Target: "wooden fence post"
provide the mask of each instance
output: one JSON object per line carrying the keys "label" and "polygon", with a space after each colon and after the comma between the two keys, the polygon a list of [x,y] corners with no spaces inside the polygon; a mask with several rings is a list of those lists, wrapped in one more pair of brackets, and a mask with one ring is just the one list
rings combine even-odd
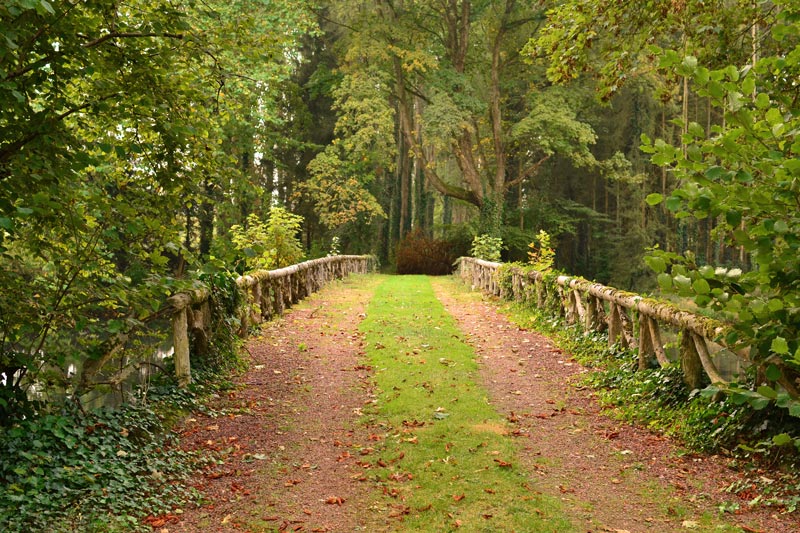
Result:
{"label": "wooden fence post", "polygon": [[684,381],[690,390],[698,389],[702,386],[703,370],[702,365],[690,330],[684,329],[681,334],[681,345],[680,349],[681,365],[683,373]]}
{"label": "wooden fence post", "polygon": [[183,306],[173,317],[172,325],[173,327],[173,339],[174,357],[176,377],[180,387],[184,387],[191,383],[191,374],[189,344],[188,331],[188,308]]}
{"label": "wooden fence post", "polygon": [[645,314],[640,312],[638,322],[639,335],[638,352],[638,369],[642,371],[648,368],[650,358],[653,354],[652,343],[650,336],[650,329],[648,323],[648,319]]}

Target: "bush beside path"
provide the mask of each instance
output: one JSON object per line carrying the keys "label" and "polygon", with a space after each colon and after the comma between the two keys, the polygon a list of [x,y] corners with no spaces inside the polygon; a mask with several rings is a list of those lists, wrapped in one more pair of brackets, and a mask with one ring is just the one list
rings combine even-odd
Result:
{"label": "bush beside path", "polygon": [[722,491],[735,478],[718,458],[687,456],[666,439],[604,417],[588,391],[577,385],[582,368],[542,336],[518,328],[498,311],[498,305],[468,291],[454,278],[394,277],[372,275],[352,277],[323,290],[262,329],[260,336],[249,341],[250,367],[231,391],[213,401],[214,415],[192,414],[180,429],[185,447],[216,454],[219,463],[197,477],[195,485],[204,498],[201,506],[150,519],[155,530],[165,533],[200,531],[340,531],[569,531],[582,532],[747,531],[796,531],[797,524],[764,508],[741,515],[719,515],[717,509],[728,495]]}

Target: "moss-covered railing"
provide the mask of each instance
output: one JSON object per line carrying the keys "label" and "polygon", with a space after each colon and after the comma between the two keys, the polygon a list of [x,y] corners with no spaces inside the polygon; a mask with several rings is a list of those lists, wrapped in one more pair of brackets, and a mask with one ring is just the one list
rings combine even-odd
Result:
{"label": "moss-covered railing", "polygon": [[[340,255],[311,260],[276,270],[253,272],[236,280],[236,284],[245,296],[246,305],[242,306],[242,314],[238,317],[240,321],[239,335],[245,337],[251,326],[281,315],[284,310],[320,289],[333,279],[341,279],[351,274],[367,273],[375,269],[377,260],[372,256],[356,256]],[[195,339],[195,344],[203,345],[203,341],[211,338],[211,313],[208,289],[201,289],[171,296],[167,302],[172,314],[172,330],[176,378],[182,386],[191,382],[190,336]]]}
{"label": "moss-covered railing", "polygon": [[[473,288],[502,298],[535,304],[539,309],[551,309],[553,313],[560,314],[570,324],[580,323],[585,330],[607,332],[609,345],[619,344],[624,348],[638,348],[638,362],[640,370],[656,363],[662,367],[679,362],[686,385],[691,389],[700,388],[707,379],[713,384],[727,385],[730,381],[718,367],[716,360],[724,351],[726,357],[738,358],[742,369],[752,364],[747,351],[728,346],[725,339],[730,327],[719,321],[682,310],[672,304],[589,281],[583,278],[563,275],[546,276],[541,273],[511,266],[506,271],[500,271],[502,264],[464,257],[457,262],[459,276]],[[670,358],[661,335],[663,327],[680,332],[680,343],[677,356]],[[792,398],[798,398],[798,390],[789,379],[782,378],[779,382]]]}

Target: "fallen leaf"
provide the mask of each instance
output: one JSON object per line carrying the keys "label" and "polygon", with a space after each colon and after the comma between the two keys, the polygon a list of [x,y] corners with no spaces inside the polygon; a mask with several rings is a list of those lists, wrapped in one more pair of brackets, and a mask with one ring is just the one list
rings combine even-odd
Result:
{"label": "fallen leaf", "polygon": [[345,502],[345,499],[340,497],[334,496],[333,496],[326,499],[324,503],[331,505],[335,505],[333,504],[340,506]]}
{"label": "fallen leaf", "polygon": [[699,523],[695,521],[690,520],[685,520],[681,524],[683,528],[691,529],[695,529],[699,527]]}
{"label": "fallen leaf", "polygon": [[410,514],[412,508],[402,505],[393,506],[397,509],[388,515],[391,518],[395,518],[400,517],[404,515]]}
{"label": "fallen leaf", "polygon": [[488,488],[487,488],[483,491],[489,494],[495,494],[495,490]]}
{"label": "fallen leaf", "polygon": [[233,516],[232,514],[228,514],[222,519],[221,524],[227,524],[231,520]]}
{"label": "fallen leaf", "polygon": [[453,495],[453,500],[457,502],[462,500],[465,498],[465,494],[461,493],[463,494],[457,495]]}
{"label": "fallen leaf", "polygon": [[498,465],[499,467],[504,468],[510,468],[512,467],[512,463],[508,462],[498,459],[494,459],[494,460]]}

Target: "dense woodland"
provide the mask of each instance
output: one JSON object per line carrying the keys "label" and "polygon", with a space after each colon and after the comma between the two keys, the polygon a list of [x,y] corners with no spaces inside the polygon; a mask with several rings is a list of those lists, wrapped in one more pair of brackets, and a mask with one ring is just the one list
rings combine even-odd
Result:
{"label": "dense woodland", "polygon": [[[570,0],[564,2],[501,0],[258,1],[254,0],[86,1],[6,0],[0,10],[0,184],[0,370],[5,376],[2,410],[12,417],[33,378],[86,392],[100,362],[143,341],[149,326],[163,319],[164,298],[226,271],[273,267],[335,251],[374,254],[391,269],[399,246],[409,234],[435,239],[450,255],[466,254],[475,235],[501,237],[504,260],[522,260],[541,229],[551,235],[558,269],[631,290],[669,289],[740,324],[740,339],[757,347],[762,361],[777,356],[783,365],[798,366],[800,206],[799,75],[800,10],[795,2],[742,0],[617,2]],[[86,361],[81,372],[67,369],[75,361]]]}

